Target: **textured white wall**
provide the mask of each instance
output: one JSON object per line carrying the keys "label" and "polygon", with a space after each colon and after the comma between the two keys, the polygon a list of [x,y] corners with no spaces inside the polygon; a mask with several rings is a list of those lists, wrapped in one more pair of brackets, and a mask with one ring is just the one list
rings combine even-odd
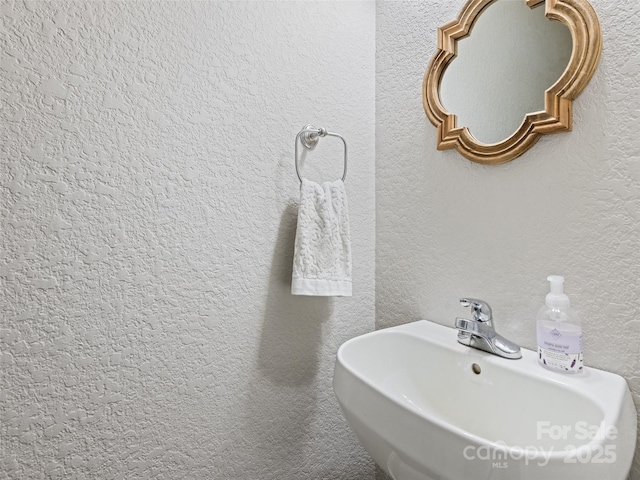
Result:
{"label": "textured white wall", "polygon": [[[594,78],[574,104],[574,132],[543,137],[528,153],[505,166],[476,165],[453,151],[437,152],[435,130],[424,114],[420,98],[423,73],[436,47],[436,28],[455,17],[464,1],[384,1],[377,2],[376,210],[376,315],[378,328],[426,318],[448,325],[465,312],[457,303],[460,296],[476,296],[492,303],[499,332],[529,348],[535,348],[535,313],[547,290],[546,275],[553,273],[566,275],[566,288],[575,307],[583,314],[585,364],[622,374],[627,380],[640,410],[640,288],[640,138],[637,133],[640,104],[640,27],[637,21],[640,5],[636,0],[591,0],[600,20],[604,37],[603,57]],[[640,480],[640,457],[638,453],[631,479]]]}
{"label": "textured white wall", "polygon": [[[373,465],[345,425],[330,387],[335,353],[342,341],[374,329],[374,98],[375,8],[373,2],[154,2],[1,0],[0,5],[0,253],[1,377],[0,478],[333,479],[365,479],[373,477]],[[293,167],[293,139],[307,121],[344,134],[352,153],[347,187],[351,207],[355,296],[339,299],[292,297],[289,291],[298,186]],[[305,163],[310,175],[332,181],[341,171],[341,152],[326,138]]]}

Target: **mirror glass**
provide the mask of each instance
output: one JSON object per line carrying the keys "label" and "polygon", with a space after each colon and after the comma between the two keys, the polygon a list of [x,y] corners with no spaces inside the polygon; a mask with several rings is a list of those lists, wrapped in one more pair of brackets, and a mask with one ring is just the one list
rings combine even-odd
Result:
{"label": "mirror glass", "polygon": [[457,115],[459,126],[466,126],[477,141],[486,144],[498,143],[510,137],[520,126],[526,114],[545,110],[544,92],[559,79],[567,66],[572,54],[572,39],[570,31],[563,23],[545,18],[544,2],[534,9],[528,7],[524,0],[494,0],[478,17],[468,37],[457,40],[457,56],[447,66],[440,84],[440,100],[446,110]]}

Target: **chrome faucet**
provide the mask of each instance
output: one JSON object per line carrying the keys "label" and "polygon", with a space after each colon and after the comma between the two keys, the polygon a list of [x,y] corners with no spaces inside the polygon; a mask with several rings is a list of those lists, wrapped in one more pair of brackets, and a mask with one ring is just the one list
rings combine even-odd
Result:
{"label": "chrome faucet", "polygon": [[479,299],[467,298],[460,298],[460,304],[465,307],[471,307],[472,315],[472,320],[458,317],[455,322],[455,325],[458,330],[458,342],[462,344],[494,354],[509,359],[518,359],[523,356],[518,345],[508,340],[497,333],[494,328],[491,307],[485,302]]}

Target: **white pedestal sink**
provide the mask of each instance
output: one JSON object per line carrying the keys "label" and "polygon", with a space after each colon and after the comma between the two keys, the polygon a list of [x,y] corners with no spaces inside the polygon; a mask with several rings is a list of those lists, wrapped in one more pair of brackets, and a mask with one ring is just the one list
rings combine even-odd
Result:
{"label": "white pedestal sink", "polygon": [[458,344],[456,330],[427,321],[419,321],[397,327],[381,330],[352,339],[341,346],[338,352],[334,375],[334,390],[348,423],[364,447],[382,469],[397,480],[624,480],[629,472],[636,443],[637,416],[627,384],[621,376],[587,367],[578,375],[565,375],[549,371],[539,366],[535,352],[523,349],[523,359],[509,360]]}

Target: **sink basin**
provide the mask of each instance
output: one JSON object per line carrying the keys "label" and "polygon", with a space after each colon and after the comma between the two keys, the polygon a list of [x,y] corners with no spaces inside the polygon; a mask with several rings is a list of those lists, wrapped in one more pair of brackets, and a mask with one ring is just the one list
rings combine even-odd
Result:
{"label": "sink basin", "polygon": [[566,375],[546,370],[537,364],[537,353],[524,349],[522,359],[508,360],[457,343],[457,330],[424,320],[355,337],[343,344],[338,351],[334,374],[334,390],[346,420],[364,447],[380,467],[396,480],[624,480],[628,474],[635,449],[637,418],[630,392],[624,379],[618,375],[587,367],[580,374]]}

